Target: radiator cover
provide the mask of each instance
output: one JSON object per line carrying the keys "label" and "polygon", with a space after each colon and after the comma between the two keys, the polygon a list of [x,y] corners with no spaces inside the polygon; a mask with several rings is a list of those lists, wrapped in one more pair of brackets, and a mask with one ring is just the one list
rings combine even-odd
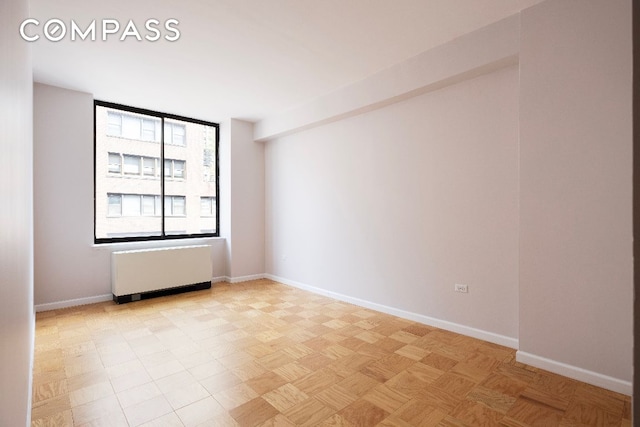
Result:
{"label": "radiator cover", "polygon": [[123,303],[163,295],[170,294],[211,287],[212,267],[212,254],[210,245],[189,246],[112,252],[111,260],[111,279],[113,298],[116,303]]}

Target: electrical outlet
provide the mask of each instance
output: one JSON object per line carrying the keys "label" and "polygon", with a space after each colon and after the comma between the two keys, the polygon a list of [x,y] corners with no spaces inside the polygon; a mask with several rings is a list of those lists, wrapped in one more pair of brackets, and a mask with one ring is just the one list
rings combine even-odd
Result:
{"label": "electrical outlet", "polygon": [[455,284],[454,290],[457,292],[466,293],[468,293],[468,285],[464,284]]}

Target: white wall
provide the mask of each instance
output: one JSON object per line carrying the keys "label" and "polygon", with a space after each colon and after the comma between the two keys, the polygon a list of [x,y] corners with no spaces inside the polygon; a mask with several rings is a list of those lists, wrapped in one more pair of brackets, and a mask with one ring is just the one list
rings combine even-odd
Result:
{"label": "white wall", "polygon": [[94,246],[93,241],[93,98],[91,94],[83,93],[40,84],[36,84],[34,90],[34,154],[35,290],[35,302],[39,309],[48,309],[60,306],[66,301],[81,299],[77,303],[108,299],[111,293],[110,276],[110,253],[115,250],[133,249],[206,243],[212,245],[214,261],[212,277],[225,276],[225,239],[174,240],[162,242],[143,242]]}
{"label": "white wall", "polygon": [[[483,332],[485,338],[513,343],[518,335],[517,187],[518,183],[518,69],[511,66],[486,75],[358,116],[267,142],[266,149],[267,238],[266,265],[268,274],[323,290],[460,325],[470,334],[473,327]],[[469,294],[454,293],[454,283],[468,284]]]}
{"label": "white wall", "polygon": [[[632,108],[631,0],[601,1],[562,0],[545,2],[522,12],[520,122],[521,165],[520,290],[520,346],[519,359],[558,370],[558,362],[623,381],[622,388],[632,380],[632,303],[633,299],[632,234]],[[604,385],[611,386],[609,379],[603,377]]]}
{"label": "white wall", "polygon": [[0,214],[0,426],[30,426],[31,402],[31,388],[35,319],[33,309],[33,241],[32,206],[33,200],[32,171],[33,146],[32,139],[32,76],[30,47],[19,37],[17,29],[20,22],[28,16],[28,3],[24,0],[3,0],[0,5],[0,114],[0,192],[4,201]]}
{"label": "white wall", "polygon": [[264,276],[265,227],[264,220],[265,199],[264,186],[264,145],[253,141],[253,123],[235,119],[229,119],[220,123],[220,173],[220,235],[222,239],[219,258],[223,260],[222,268],[215,270],[223,273],[216,279],[229,281],[233,283]]}
{"label": "white wall", "polygon": [[[518,348],[517,360],[620,392],[631,393],[633,296],[632,240],[631,1],[549,0],[524,11],[515,27],[511,18],[409,60],[379,74],[292,111],[266,119],[256,126],[256,136],[266,141],[266,269],[271,278]],[[517,65],[471,80],[467,78],[506,64],[514,45],[500,42],[504,38],[517,40]],[[427,66],[440,70],[439,79],[424,86],[418,71]],[[477,61],[459,70],[461,49]],[[469,284],[469,295],[453,294],[453,283]],[[418,87],[408,92],[395,83],[405,77]],[[481,56],[490,60],[487,66],[468,50],[482,44]],[[444,88],[406,101],[407,97],[449,84]],[[393,87],[386,102],[377,96]],[[371,104],[359,94],[370,91]]]}
{"label": "white wall", "polygon": [[265,270],[264,213],[265,206],[264,177],[264,144],[253,141],[253,124],[245,121],[233,119],[229,123],[231,139],[230,148],[230,195],[228,202],[231,210],[230,221],[230,234],[231,256],[229,262],[229,277],[233,281],[264,274]]}

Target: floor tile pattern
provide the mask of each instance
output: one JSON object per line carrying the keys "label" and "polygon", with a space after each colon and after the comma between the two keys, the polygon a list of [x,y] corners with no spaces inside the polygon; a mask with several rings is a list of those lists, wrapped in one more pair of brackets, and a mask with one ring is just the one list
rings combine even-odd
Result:
{"label": "floor tile pattern", "polygon": [[515,350],[327,298],[264,279],[237,284],[216,283],[213,289],[119,305],[110,302],[37,313],[34,371],[32,426],[376,426],[631,426],[631,398],[515,362]]}

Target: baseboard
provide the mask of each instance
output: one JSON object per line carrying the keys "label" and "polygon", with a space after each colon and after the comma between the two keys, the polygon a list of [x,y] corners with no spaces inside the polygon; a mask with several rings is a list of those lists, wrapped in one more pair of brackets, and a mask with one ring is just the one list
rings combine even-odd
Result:
{"label": "baseboard", "polygon": [[[67,300],[56,302],[35,305],[35,311],[38,312],[54,310],[95,303],[109,301],[113,300],[113,295],[111,294]],[[239,283],[252,280],[263,279],[267,276],[263,274],[257,274],[255,275],[240,276],[236,277],[220,276],[212,278],[211,283],[225,282],[232,283]]]}
{"label": "baseboard", "polygon": [[518,350],[516,353],[516,360],[520,362],[558,374],[567,377],[630,396],[632,393],[632,382],[622,380],[574,366]]}
{"label": "baseboard", "polygon": [[490,342],[514,349],[518,349],[518,341],[517,339],[486,331],[463,325],[399,309],[357,298],[311,286],[298,282],[269,274],[265,274],[264,277],[287,285],[356,305],[399,317],[442,329]]}
{"label": "baseboard", "polygon": [[41,304],[35,305],[35,311],[38,312],[60,309],[77,306],[90,304],[108,301],[112,301],[112,294],[105,294],[105,295],[67,300],[57,302]]}
{"label": "baseboard", "polygon": [[266,277],[265,274],[253,274],[255,275],[250,275],[234,277],[227,277],[229,283],[239,283],[254,280],[264,279]]}

